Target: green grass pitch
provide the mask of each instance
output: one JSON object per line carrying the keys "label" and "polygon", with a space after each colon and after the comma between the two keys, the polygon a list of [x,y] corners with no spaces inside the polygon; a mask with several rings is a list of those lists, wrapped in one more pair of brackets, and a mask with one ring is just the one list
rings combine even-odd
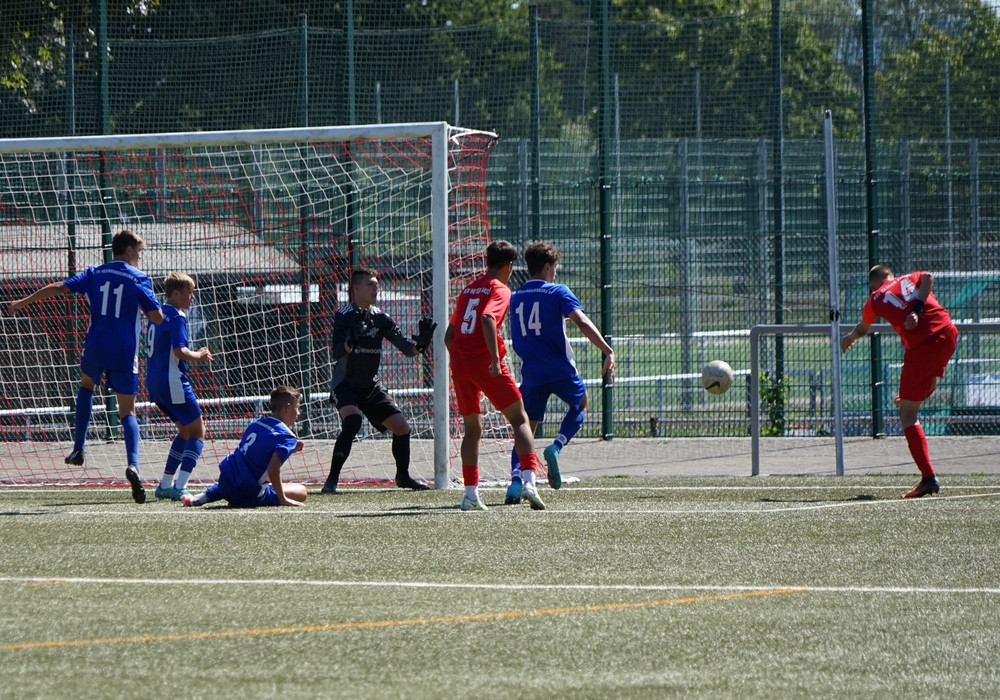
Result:
{"label": "green grass pitch", "polygon": [[915,479],[901,476],[850,477],[591,479],[556,490],[541,487],[548,511],[503,505],[503,489],[483,490],[489,513],[461,513],[459,489],[418,493],[393,489],[351,489],[331,498],[311,491],[306,507],[236,511],[221,506],[188,510],[168,501],[134,505],[126,489],[0,487],[0,697],[11,697],[562,697],[999,697],[1000,677],[1000,477],[942,477],[942,494],[908,502],[898,498]]}

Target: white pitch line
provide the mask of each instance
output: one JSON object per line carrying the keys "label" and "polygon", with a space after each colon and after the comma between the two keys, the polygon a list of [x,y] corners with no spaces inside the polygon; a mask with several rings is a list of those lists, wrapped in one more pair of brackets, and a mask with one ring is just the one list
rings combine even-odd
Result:
{"label": "white pitch line", "polygon": [[1000,595],[1000,588],[980,587],[967,588],[880,586],[846,586],[768,585],[679,585],[675,584],[653,585],[607,584],[596,585],[580,584],[526,584],[418,582],[273,579],[155,579],[129,578],[53,577],[24,577],[0,576],[0,583],[39,585],[59,585],[70,584],[93,585],[204,586],[260,586],[357,587],[413,589],[451,589],[520,591],[529,590],[600,591],[748,591],[791,590],[822,593],[899,594],[921,594],[932,595],[953,594]]}

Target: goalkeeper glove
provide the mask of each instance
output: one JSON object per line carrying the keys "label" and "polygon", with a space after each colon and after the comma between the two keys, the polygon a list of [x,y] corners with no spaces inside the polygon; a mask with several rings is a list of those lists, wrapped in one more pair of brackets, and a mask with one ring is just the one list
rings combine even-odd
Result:
{"label": "goalkeeper glove", "polygon": [[418,323],[418,331],[416,335],[411,336],[418,352],[424,353],[431,343],[433,339],[433,334],[438,324],[430,318],[422,318]]}

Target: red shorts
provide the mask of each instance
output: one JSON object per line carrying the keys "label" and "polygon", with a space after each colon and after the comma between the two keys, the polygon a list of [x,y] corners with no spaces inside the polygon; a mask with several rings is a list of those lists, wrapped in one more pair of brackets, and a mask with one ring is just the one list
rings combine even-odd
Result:
{"label": "red shorts", "polygon": [[489,371],[488,358],[486,363],[457,360],[453,355],[451,369],[453,385],[459,411],[462,416],[481,414],[481,396],[485,395],[494,406],[501,411],[521,399],[521,394],[505,362],[501,361],[501,374],[497,377],[490,376]]}
{"label": "red shorts", "polygon": [[899,393],[900,399],[909,401],[922,402],[932,394],[935,387],[936,379],[944,376],[945,367],[955,352],[957,345],[957,329],[953,325],[929,337],[915,347],[904,351]]}

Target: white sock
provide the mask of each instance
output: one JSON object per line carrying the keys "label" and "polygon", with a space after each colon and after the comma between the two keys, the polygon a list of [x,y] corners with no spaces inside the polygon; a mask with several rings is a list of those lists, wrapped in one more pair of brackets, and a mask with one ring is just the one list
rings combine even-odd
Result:
{"label": "white sock", "polygon": [[529,486],[533,488],[536,486],[535,475],[535,470],[522,470],[522,481],[525,486]]}
{"label": "white sock", "polygon": [[468,485],[464,487],[465,489],[465,497],[469,500],[475,502],[479,500],[478,485],[474,486],[468,486]]}
{"label": "white sock", "polygon": [[173,474],[164,473],[161,478],[160,487],[163,489],[169,489],[173,486],[174,476]]}
{"label": "white sock", "polygon": [[206,492],[203,492],[192,498],[192,505],[203,505],[207,503],[207,499]]}
{"label": "white sock", "polygon": [[191,476],[191,472],[186,472],[182,470],[179,470],[176,476],[176,479],[174,483],[174,488],[181,490],[185,488],[190,476]]}

